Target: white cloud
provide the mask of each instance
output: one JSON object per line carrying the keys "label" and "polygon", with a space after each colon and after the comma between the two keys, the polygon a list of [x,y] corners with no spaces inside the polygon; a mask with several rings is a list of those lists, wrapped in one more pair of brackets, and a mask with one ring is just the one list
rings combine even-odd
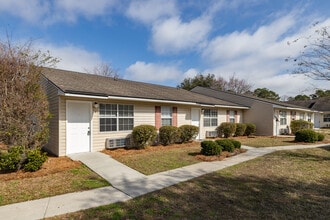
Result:
{"label": "white cloud", "polygon": [[[246,30],[239,32],[234,32],[227,35],[215,37],[209,44],[203,52],[202,58],[209,64],[209,68],[205,71],[215,74],[217,76],[230,77],[234,72],[237,77],[244,79],[253,84],[254,88],[265,87],[273,90],[282,95],[286,95],[293,96],[300,92],[307,90],[315,89],[318,83],[321,87],[321,84],[303,76],[295,76],[289,74],[293,67],[293,63],[285,62],[285,58],[292,56],[296,56],[307,42],[303,37],[313,33],[315,30],[310,28],[310,24],[305,24],[305,26],[299,26],[296,13],[292,13],[278,19],[268,25],[261,26],[254,32],[250,32]],[[318,26],[329,25],[330,19],[329,19]],[[292,42],[300,37],[300,40],[289,45],[288,42]],[[323,81],[322,86],[327,83]]]}
{"label": "white cloud", "polygon": [[277,20],[267,26],[262,26],[257,29],[254,33],[250,33],[246,30],[239,32],[234,32],[230,34],[223,36],[219,36],[212,40],[209,44],[207,48],[203,53],[204,56],[214,62],[221,62],[244,57],[249,56],[261,55],[262,57],[266,56],[271,58],[278,57],[280,52],[282,56],[285,51],[278,47],[286,46],[286,41],[281,37],[295,24],[293,16],[288,15]]}
{"label": "white cloud", "polygon": [[145,1],[138,0],[140,1],[131,1],[131,2],[126,12],[126,15],[131,18],[135,20],[137,20],[146,24],[152,24],[160,19],[167,18],[176,15],[178,12],[175,1],[173,0],[149,0]]}
{"label": "white cloud", "polygon": [[27,1],[17,0],[2,0],[0,3],[0,12],[5,12],[17,17],[19,17],[26,21],[30,23],[39,24],[51,24],[57,22],[75,22],[78,17],[80,16],[89,18],[109,14],[109,12],[115,5],[118,6],[119,2],[116,0],[82,0],[78,1],[74,0],[59,0],[55,1],[43,0],[31,0]]}
{"label": "white cloud", "polygon": [[200,17],[190,21],[191,22],[184,22],[178,17],[175,17],[162,21],[153,26],[152,31],[152,46],[155,51],[159,54],[172,53],[176,53],[181,52],[186,50],[190,50],[200,48],[205,42],[209,32],[210,32],[211,28],[210,20],[206,17]]}
{"label": "white cloud", "polygon": [[3,0],[1,1],[0,2],[0,12],[6,12],[14,16],[15,16],[19,17],[26,21],[33,23],[39,22],[43,16],[48,13],[49,9],[49,4],[47,1],[37,0],[22,1],[20,0]]}
{"label": "white cloud", "polygon": [[144,81],[153,82],[157,83],[171,80],[176,82],[179,78],[180,80],[183,75],[183,74],[176,66],[156,63],[148,63],[141,61],[137,61],[137,62],[131,65],[127,68],[125,72],[126,72],[125,78],[126,78],[138,81]]}
{"label": "white cloud", "polygon": [[54,2],[54,7],[55,9],[52,20],[55,22],[58,21],[66,21],[75,22],[78,17],[81,16],[89,18],[96,16],[101,16],[107,14],[108,14],[112,7],[114,7],[116,3],[120,4],[115,0],[78,0],[80,1],[72,0],[58,0]]}
{"label": "white cloud", "polygon": [[50,51],[52,57],[59,58],[60,62],[56,64],[56,68],[74,71],[82,72],[86,72],[87,70],[91,70],[100,63],[102,63],[102,60],[99,54],[92,52],[86,50],[72,45],[62,46],[55,45],[46,43],[40,43],[34,46],[42,51]]}

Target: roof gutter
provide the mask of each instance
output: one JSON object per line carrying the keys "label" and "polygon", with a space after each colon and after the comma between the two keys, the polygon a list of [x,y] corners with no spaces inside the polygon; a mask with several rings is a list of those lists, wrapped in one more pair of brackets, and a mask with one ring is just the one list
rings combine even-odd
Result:
{"label": "roof gutter", "polygon": [[67,93],[63,93],[65,94],[61,94],[67,97],[71,97],[84,98],[100,99],[107,99],[107,97],[105,96],[99,96],[87,95],[77,94]]}
{"label": "roof gutter", "polygon": [[300,108],[288,107],[277,105],[273,105],[274,108],[280,108],[290,110],[297,110],[311,112],[319,112],[317,111],[316,111],[308,109]]}
{"label": "roof gutter", "polygon": [[251,109],[249,107],[241,106],[236,106],[222,105],[215,105],[215,107],[227,108],[238,109]]}
{"label": "roof gutter", "polygon": [[167,100],[150,99],[142,98],[123,97],[113,96],[109,96],[106,98],[116,100],[120,100],[137,101],[150,102],[167,103],[179,104],[194,105],[199,105],[198,103],[190,102],[175,101]]}
{"label": "roof gutter", "polygon": [[62,93],[59,95],[63,95],[67,97],[84,98],[94,99],[117,100],[137,101],[144,102],[152,102],[163,103],[174,104],[191,105],[203,107],[210,107],[225,108],[244,109],[250,109],[247,107],[234,106],[224,105],[209,105],[192,102],[184,102],[180,101],[164,100],[153,99],[137,98],[128,97],[110,96],[104,96],[86,95],[80,94],[66,93]]}

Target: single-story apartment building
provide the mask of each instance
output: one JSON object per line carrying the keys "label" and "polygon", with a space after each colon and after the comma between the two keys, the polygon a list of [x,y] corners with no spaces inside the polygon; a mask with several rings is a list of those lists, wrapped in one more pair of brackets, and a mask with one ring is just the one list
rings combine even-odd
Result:
{"label": "single-story apartment building", "polygon": [[317,128],[329,128],[330,126],[330,97],[321,97],[321,98],[309,100],[293,101],[289,101],[288,103],[304,107],[310,109],[314,111],[319,111],[314,113],[314,127]]}
{"label": "single-story apartment building", "polygon": [[220,91],[208,88],[200,87],[196,87],[190,91],[195,93],[235,103],[242,106],[249,107],[243,110],[243,123],[254,123],[257,128],[257,135],[275,136],[283,134],[290,134],[290,124],[292,120],[296,120],[301,119],[314,123],[314,115],[316,112],[315,110],[300,106],[278,101],[274,101],[257,97],[256,96],[239,94],[228,92]]}
{"label": "single-story apartment building", "polygon": [[214,135],[215,128],[223,122],[242,122],[247,121],[243,113],[251,107],[235,103],[210,96],[177,88],[120,79],[70,71],[48,68],[44,68],[42,74],[42,84],[46,90],[48,98],[50,112],[52,116],[50,123],[50,139],[45,149],[58,156],[82,152],[99,151],[107,147],[116,147],[125,146],[133,127],[144,124],[153,125],[158,129],[162,126],[167,125],[180,126],[186,124],[198,126],[200,130],[197,138],[201,139]]}

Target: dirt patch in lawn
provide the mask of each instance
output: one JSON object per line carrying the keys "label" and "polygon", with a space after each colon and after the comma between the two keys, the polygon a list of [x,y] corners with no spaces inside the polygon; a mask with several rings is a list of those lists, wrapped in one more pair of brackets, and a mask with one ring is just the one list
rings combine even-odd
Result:
{"label": "dirt patch in lawn", "polygon": [[81,166],[81,163],[78,161],[74,161],[67,157],[59,157],[49,156],[46,162],[42,165],[41,169],[35,172],[25,172],[20,170],[20,171],[9,173],[0,173],[0,181],[15,180],[27,178],[32,178],[44,176],[68,170]]}

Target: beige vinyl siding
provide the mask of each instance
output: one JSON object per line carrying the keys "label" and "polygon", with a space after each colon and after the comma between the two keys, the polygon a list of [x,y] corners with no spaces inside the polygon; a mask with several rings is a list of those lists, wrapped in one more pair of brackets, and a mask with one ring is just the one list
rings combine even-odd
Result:
{"label": "beige vinyl siding", "polygon": [[[98,101],[98,103],[126,104],[134,105],[134,126],[137,126],[145,124],[151,125],[155,126],[155,106],[164,106],[164,104],[160,103],[135,102],[124,102],[118,101],[104,100],[102,101]],[[128,137],[131,133],[131,131],[123,131],[101,132],[99,130],[99,110],[93,111],[92,130],[92,151],[99,151],[104,149],[106,140],[108,138],[114,139],[119,138],[124,138]],[[177,118],[178,116],[178,126],[185,124],[190,124],[190,107],[173,105],[166,105],[169,106],[176,106],[178,109]]]}
{"label": "beige vinyl siding", "polygon": [[207,127],[205,127],[203,123],[204,123],[204,114],[202,114],[200,123],[201,123],[200,129],[201,129],[200,135],[201,133],[201,138],[205,138],[206,136],[206,132],[209,131],[215,131],[216,129],[221,123],[226,122],[227,122],[227,110],[230,110],[237,111],[237,119],[236,123],[242,123],[243,121],[243,112],[242,110],[232,109],[217,109],[218,114],[217,119],[218,117],[218,122],[217,126]]}
{"label": "beige vinyl siding", "polygon": [[178,127],[179,127],[183,125],[190,125],[191,123],[191,108],[189,107],[182,106],[178,106],[177,116],[178,124],[177,123]]}
{"label": "beige vinyl siding", "polygon": [[59,125],[58,121],[59,117],[58,111],[59,113],[59,102],[58,89],[52,84],[44,78],[42,78],[42,80],[41,84],[45,89],[47,96],[47,97],[49,104],[49,111],[51,115],[51,118],[49,122],[49,138],[48,142],[45,147],[46,150],[53,154],[58,155],[59,155]]}
{"label": "beige vinyl siding", "polygon": [[63,156],[66,155],[66,101],[64,97],[60,97],[59,100],[59,138],[59,156]]}
{"label": "beige vinyl siding", "polygon": [[246,123],[254,123],[256,126],[257,131],[256,134],[259,135],[273,135],[274,133],[275,120],[274,117],[274,109],[272,104],[256,101],[252,104],[252,105],[250,110],[245,110],[244,118],[243,122]]}

